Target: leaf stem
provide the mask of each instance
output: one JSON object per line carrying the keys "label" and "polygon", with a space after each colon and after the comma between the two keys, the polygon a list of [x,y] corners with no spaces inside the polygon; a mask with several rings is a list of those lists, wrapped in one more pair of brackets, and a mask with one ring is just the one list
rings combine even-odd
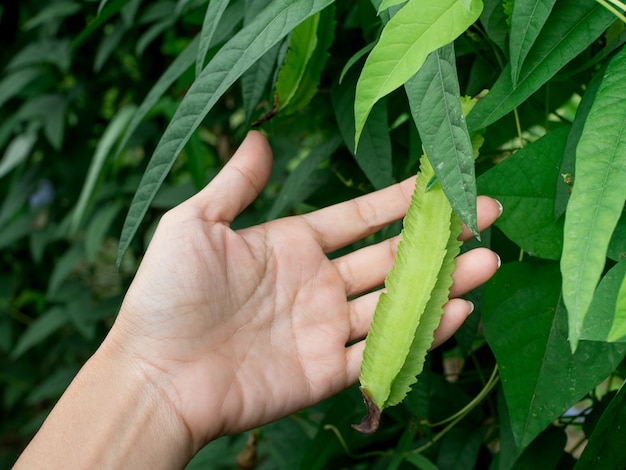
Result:
{"label": "leaf stem", "polygon": [[[621,20],[626,23],[626,17],[623,12],[621,12],[608,3],[604,0],[595,0],[602,5],[608,10],[617,16]],[[626,4],[623,3],[617,0],[607,0],[612,4],[617,6],[623,10],[626,10]]]}

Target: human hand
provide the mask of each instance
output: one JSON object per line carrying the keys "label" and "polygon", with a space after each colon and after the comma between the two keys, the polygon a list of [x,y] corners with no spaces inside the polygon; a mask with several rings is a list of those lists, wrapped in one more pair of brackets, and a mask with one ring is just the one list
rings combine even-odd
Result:
{"label": "human hand", "polygon": [[[260,192],[268,180],[271,166],[271,151],[263,135],[252,131],[226,166],[203,191],[164,215],[125,299],[120,314],[103,346],[123,351],[130,362],[155,385],[189,431],[195,451],[215,437],[248,429],[284,416],[326,398],[357,381],[364,342],[380,291],[352,298],[381,285],[393,262],[398,237],[331,260],[326,255],[402,218],[410,202],[414,178],[389,188],[305,215],[290,217],[237,231],[230,229],[230,223]],[[444,341],[456,330],[471,311],[471,304],[457,297],[485,282],[497,269],[499,258],[488,249],[475,249],[458,258],[451,295],[440,326],[435,335],[435,345]],[[479,229],[484,229],[498,217],[500,209],[495,200],[481,196],[478,203]],[[465,228],[461,237],[466,240],[472,236]]]}

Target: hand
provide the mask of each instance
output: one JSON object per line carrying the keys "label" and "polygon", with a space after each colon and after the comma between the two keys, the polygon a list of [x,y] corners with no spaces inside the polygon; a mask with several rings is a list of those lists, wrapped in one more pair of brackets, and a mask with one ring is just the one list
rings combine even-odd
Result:
{"label": "hand", "polygon": [[[196,448],[218,436],[237,432],[266,423],[324,399],[357,381],[364,342],[379,293],[370,293],[352,300],[348,299],[381,285],[393,262],[398,237],[329,261],[327,254],[366,236],[403,217],[408,206],[415,181],[411,179],[378,192],[305,215],[285,218],[235,232],[228,225],[261,191],[270,175],[271,151],[263,135],[252,131],[227,165],[204,190],[163,217],[124,302],[109,339],[139,361],[143,371],[156,382],[191,433]],[[477,249],[459,257],[451,297],[457,297],[486,281],[497,269],[498,257],[487,249]],[[462,299],[449,300],[443,320],[436,334],[436,345],[449,337],[471,311],[472,305]],[[490,198],[479,198],[479,224],[482,230],[499,216],[499,204]],[[469,239],[469,231],[463,230],[462,239]]]}

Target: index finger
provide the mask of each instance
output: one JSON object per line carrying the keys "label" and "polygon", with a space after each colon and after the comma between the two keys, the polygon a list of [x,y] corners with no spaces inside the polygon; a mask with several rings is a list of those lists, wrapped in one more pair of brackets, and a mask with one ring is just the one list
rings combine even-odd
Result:
{"label": "index finger", "polygon": [[415,176],[399,183],[363,196],[327,207],[301,216],[314,233],[324,251],[328,253],[354,242],[376,232],[387,225],[404,217],[408,208],[415,185]]}

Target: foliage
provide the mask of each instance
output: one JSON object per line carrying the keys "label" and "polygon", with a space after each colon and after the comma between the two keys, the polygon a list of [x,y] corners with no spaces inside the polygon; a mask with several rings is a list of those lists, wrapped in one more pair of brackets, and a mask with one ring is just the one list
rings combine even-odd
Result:
{"label": "foliage", "polygon": [[[223,438],[205,447],[188,468],[235,468],[237,455],[256,468],[573,468],[593,468],[591,462],[602,462],[602,468],[624,468],[623,426],[626,295],[625,137],[626,30],[613,1],[574,0],[458,1],[206,0],[56,0],[45,3],[26,0],[0,3],[0,105],[4,118],[0,124],[0,381],[1,385],[0,466],[10,465],[79,368],[103,339],[160,215],[208,183],[253,123],[266,131],[276,155],[271,181],[257,201],[235,222],[238,227],[311,210],[391,184],[416,172],[423,147],[433,160],[438,182],[461,219],[475,228],[475,193],[493,195],[505,205],[501,219],[467,247],[489,246],[501,255],[504,265],[485,287],[469,295],[477,308],[452,341],[430,353],[420,378],[402,404],[388,408],[375,435],[363,436],[350,428],[365,411],[356,386],[311,408],[246,434]],[[461,95],[479,99],[465,120],[458,112]],[[349,248],[378,241],[400,231],[397,224]]]}

